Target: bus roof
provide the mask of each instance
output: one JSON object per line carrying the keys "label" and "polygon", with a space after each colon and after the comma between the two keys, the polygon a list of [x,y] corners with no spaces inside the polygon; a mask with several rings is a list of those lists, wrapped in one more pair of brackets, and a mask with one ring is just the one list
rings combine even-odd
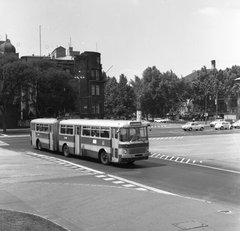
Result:
{"label": "bus roof", "polygon": [[31,123],[35,123],[48,124],[52,124],[57,122],[59,120],[55,118],[37,118],[39,119],[35,119],[31,121]]}
{"label": "bus roof", "polygon": [[66,120],[62,120],[60,123],[60,124],[69,125],[75,125],[92,126],[97,126],[102,127],[100,126],[116,127],[120,127],[143,126],[147,126],[146,124],[141,122],[142,121],[121,120],[114,120],[96,119],[70,119]]}

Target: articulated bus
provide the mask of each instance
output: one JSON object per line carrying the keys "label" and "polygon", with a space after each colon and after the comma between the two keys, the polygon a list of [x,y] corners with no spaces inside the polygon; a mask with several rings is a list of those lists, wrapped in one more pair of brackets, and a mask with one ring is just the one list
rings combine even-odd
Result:
{"label": "articulated bus", "polygon": [[62,152],[66,157],[73,155],[85,156],[99,159],[102,164],[106,165],[111,162],[118,163],[127,163],[131,164],[138,160],[148,159],[149,155],[148,124],[140,121],[114,120],[84,119],[66,119],[60,120],[53,118],[40,118],[32,120],[30,124],[31,144],[39,150],[45,149],[58,152]]}

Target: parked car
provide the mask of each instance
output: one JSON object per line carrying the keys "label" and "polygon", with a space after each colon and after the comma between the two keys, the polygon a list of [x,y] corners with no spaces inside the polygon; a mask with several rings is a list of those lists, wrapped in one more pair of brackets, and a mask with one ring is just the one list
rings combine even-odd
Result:
{"label": "parked car", "polygon": [[210,127],[215,127],[216,124],[220,122],[225,121],[224,119],[215,119],[217,120],[213,121],[210,123]]}
{"label": "parked car", "polygon": [[154,122],[162,123],[166,123],[171,121],[171,119],[167,118],[164,119],[160,118],[156,118],[155,117]]}
{"label": "parked car", "polygon": [[224,129],[232,129],[233,127],[230,122],[224,121],[222,121],[218,123],[215,125],[215,130],[219,129],[223,130]]}
{"label": "parked car", "polygon": [[173,120],[170,120],[172,119],[166,118],[162,120],[162,123],[167,123]]}
{"label": "parked car", "polygon": [[204,125],[202,124],[197,123],[199,122],[187,122],[186,124],[182,126],[183,130],[186,131],[196,130],[196,131],[198,130],[203,131],[204,129]]}
{"label": "parked car", "polygon": [[236,121],[231,125],[235,128],[240,128],[240,120],[238,120]]}
{"label": "parked car", "polygon": [[156,118],[155,117],[154,122],[160,123],[164,120],[161,118]]}

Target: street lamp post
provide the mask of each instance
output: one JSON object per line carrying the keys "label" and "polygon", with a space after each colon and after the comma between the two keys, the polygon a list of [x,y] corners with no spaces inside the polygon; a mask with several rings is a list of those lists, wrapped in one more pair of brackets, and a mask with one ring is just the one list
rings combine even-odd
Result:
{"label": "street lamp post", "polygon": [[207,108],[207,93],[205,96],[205,124],[207,124],[207,119],[208,115]]}

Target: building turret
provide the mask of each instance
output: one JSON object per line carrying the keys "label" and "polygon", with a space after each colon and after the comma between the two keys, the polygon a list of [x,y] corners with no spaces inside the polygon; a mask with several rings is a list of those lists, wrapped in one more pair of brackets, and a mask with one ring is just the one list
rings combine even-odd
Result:
{"label": "building turret", "polygon": [[7,53],[16,53],[16,50],[14,46],[12,45],[10,40],[8,39],[6,39],[6,41],[2,43],[1,42],[0,48],[0,52],[4,54]]}

